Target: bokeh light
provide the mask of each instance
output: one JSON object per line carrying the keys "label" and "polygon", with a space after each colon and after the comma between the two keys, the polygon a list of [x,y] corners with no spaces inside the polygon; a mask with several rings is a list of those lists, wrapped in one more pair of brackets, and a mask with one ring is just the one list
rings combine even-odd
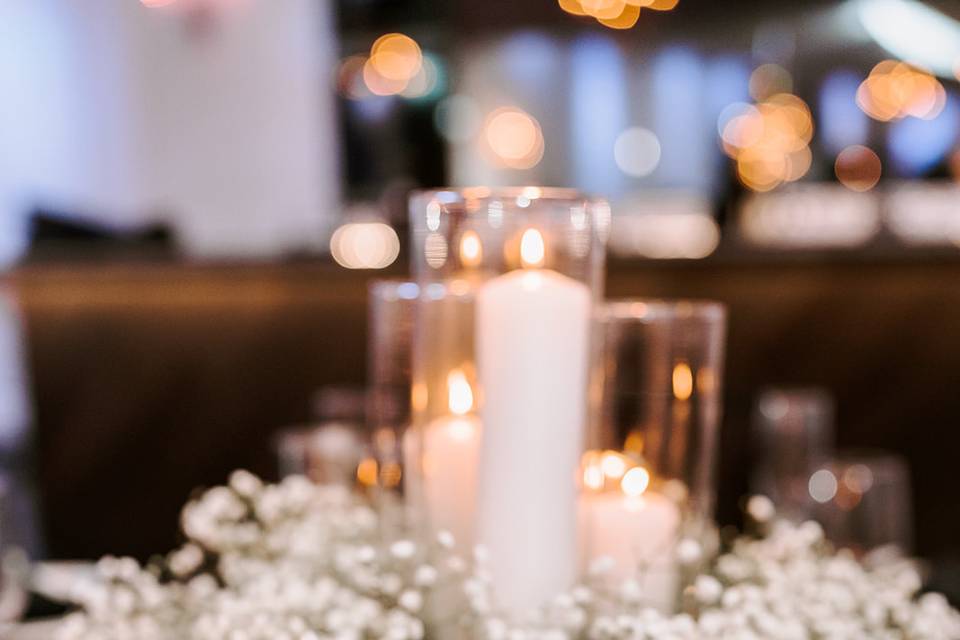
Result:
{"label": "bokeh light", "polygon": [[946,103],[946,91],[938,79],[926,70],[909,64],[892,60],[886,60],[877,64],[859,87],[857,93],[857,103],[863,111],[873,119],[885,122],[904,118],[910,116],[923,119],[934,119],[940,114]]}
{"label": "bokeh light", "polygon": [[486,146],[496,163],[509,168],[518,169],[527,169],[536,166],[542,158],[544,151],[544,141],[540,125],[534,117],[522,110],[514,107],[504,107],[495,110],[489,114],[485,122],[483,138]]}
{"label": "bokeh light", "polygon": [[614,156],[617,166],[626,174],[637,177],[647,176],[655,170],[659,163],[661,155],[661,145],[656,135],[650,130],[640,127],[632,127],[622,132],[617,138],[614,145]]}
{"label": "bokeh light", "polygon": [[338,264],[349,269],[382,269],[393,263],[399,255],[400,243],[396,232],[387,224],[375,222],[353,223],[344,224],[335,231],[330,240],[331,255]]}
{"label": "bokeh light", "polygon": [[[360,74],[365,86],[374,95],[383,96],[401,94],[413,83],[412,98],[427,94],[431,87],[430,69],[424,70],[424,56],[418,44],[411,37],[398,33],[390,33],[382,36],[373,43],[369,56],[364,60]],[[363,97],[361,93],[351,84],[349,78],[356,76],[357,61],[348,58],[341,67],[341,74],[338,83],[344,93],[350,97]],[[431,62],[434,84],[437,76],[435,64]],[[349,91],[344,90],[345,86],[350,87]]]}
{"label": "bokeh light", "polygon": [[423,56],[419,46],[411,37],[397,33],[390,33],[382,36],[375,41],[371,48],[370,61],[372,66],[381,77],[390,80],[401,81],[405,83],[412,79],[421,68]]}
{"label": "bokeh light", "polygon": [[832,472],[826,469],[820,469],[812,474],[808,483],[808,490],[811,497],[816,501],[820,503],[826,503],[833,499],[837,492],[838,484],[836,477]]}
{"label": "bokeh light", "polygon": [[483,256],[482,243],[478,234],[472,230],[468,230],[461,236],[460,245],[460,258],[463,266],[469,268],[474,268],[478,267],[482,264]]}
{"label": "bokeh light", "polygon": [[674,9],[679,4],[679,0],[641,0],[640,5],[658,11],[668,11]]}
{"label": "bokeh light", "polygon": [[639,497],[646,491],[650,483],[650,473],[643,467],[636,466],[625,473],[621,481],[621,488],[624,494],[630,497]]}
{"label": "bokeh light", "polygon": [[178,0],[140,0],[142,5],[148,8],[156,8],[163,7],[172,4]]}
{"label": "bokeh light", "polygon": [[673,9],[677,4],[679,0],[558,0],[558,4],[563,11],[576,16],[588,16],[595,19],[601,24],[613,29],[629,29],[636,25],[639,19],[643,7],[663,11]]}
{"label": "bokeh light", "polygon": [[861,192],[870,190],[879,182],[882,172],[882,164],[878,155],[867,147],[860,145],[852,145],[843,150],[837,157],[835,164],[835,172],[838,179],[844,186],[854,191]]}
{"label": "bokeh light", "polygon": [[734,103],[722,111],[718,120],[718,128],[724,152],[736,161],[737,176],[746,187],[759,192],[769,191],[784,183],[797,181],[807,174],[813,160],[808,146],[813,134],[814,126],[810,109],[802,99],[790,93],[774,93],[757,104]]}

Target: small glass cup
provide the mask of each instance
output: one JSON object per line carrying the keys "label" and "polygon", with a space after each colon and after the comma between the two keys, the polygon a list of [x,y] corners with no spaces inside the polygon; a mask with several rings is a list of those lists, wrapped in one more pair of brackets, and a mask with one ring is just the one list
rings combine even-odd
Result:
{"label": "small glass cup", "polygon": [[860,555],[883,547],[893,547],[904,553],[911,552],[913,543],[911,486],[908,464],[902,456],[881,452],[842,453],[811,474],[808,485],[810,496],[815,502],[814,515],[824,528],[827,539],[839,547],[848,548]]}
{"label": "small glass cup", "polygon": [[715,493],[714,478],[721,404],[726,312],[721,303],[657,300],[623,300],[603,305],[598,314],[601,338],[599,386],[595,393],[596,409],[587,452],[582,462],[582,557],[589,566],[599,557],[613,558],[618,569],[612,577],[639,579],[648,604],[670,611],[677,606],[683,585],[716,550],[716,534],[712,522]]}
{"label": "small glass cup", "polygon": [[358,467],[364,454],[364,443],[363,430],[365,402],[365,390],[353,387],[325,387],[317,391],[314,400],[315,424],[287,428],[279,433],[275,442],[280,477],[291,475],[306,475],[316,483],[352,486],[357,478]]}
{"label": "small glass cup", "polygon": [[373,460],[372,473],[367,474],[378,489],[382,508],[398,509],[408,481],[409,470],[404,467],[403,439],[408,434],[411,422],[412,350],[417,305],[420,295],[420,287],[417,283],[401,280],[377,280],[370,285],[368,297],[368,338],[367,423],[370,431]]}
{"label": "small glass cup", "polygon": [[798,522],[811,517],[814,504],[808,490],[808,482],[812,473],[833,456],[835,441],[834,418],[834,404],[832,396],[824,389],[811,388],[807,389],[768,389],[758,397],[754,414],[754,429],[757,445],[755,470],[752,480],[752,493],[767,496],[776,506],[778,515]]}

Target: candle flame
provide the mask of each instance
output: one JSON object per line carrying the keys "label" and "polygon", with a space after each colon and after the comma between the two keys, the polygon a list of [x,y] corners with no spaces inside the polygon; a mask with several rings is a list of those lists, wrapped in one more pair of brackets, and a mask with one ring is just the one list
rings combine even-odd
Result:
{"label": "candle flame", "polygon": [[450,411],[456,415],[465,415],[471,410],[474,400],[473,393],[469,383],[463,371],[459,369],[454,369],[448,376],[448,402]]}
{"label": "candle flame", "polygon": [[465,232],[461,238],[460,247],[460,251],[461,261],[464,267],[473,268],[479,266],[482,261],[482,245],[479,237],[475,231],[470,230]]}
{"label": "candle flame", "polygon": [[602,470],[599,466],[591,464],[584,467],[583,470],[583,484],[588,488],[594,490],[599,490],[603,488],[604,482],[604,475]]}
{"label": "candle flame", "polygon": [[601,468],[605,476],[612,479],[621,478],[626,472],[628,468],[628,464],[624,456],[618,452],[614,451],[608,451],[603,454],[601,464]]}
{"label": "candle flame", "polygon": [[522,263],[525,268],[537,268],[543,265],[545,254],[544,240],[540,232],[532,228],[527,230],[522,234],[520,250]]}
{"label": "candle flame", "polygon": [[691,397],[693,389],[693,376],[689,364],[681,361],[674,366],[672,377],[672,381],[674,396],[679,400],[683,401],[687,400]]}
{"label": "candle flame", "polygon": [[632,498],[640,497],[648,488],[650,481],[650,473],[643,467],[638,467],[633,468],[626,472],[621,481],[621,488],[624,494]]}

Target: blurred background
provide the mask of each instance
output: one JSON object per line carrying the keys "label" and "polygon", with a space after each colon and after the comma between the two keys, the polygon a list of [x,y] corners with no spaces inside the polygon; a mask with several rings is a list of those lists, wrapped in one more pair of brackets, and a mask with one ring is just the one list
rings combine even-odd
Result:
{"label": "blurred background", "polygon": [[[237,466],[271,477],[299,467],[295,426],[338,423],[334,448],[363,430],[367,286],[372,279],[405,276],[408,255],[406,197],[411,188],[447,185],[565,185],[610,197],[613,214],[607,296],[711,298],[727,303],[730,316],[718,507],[721,524],[737,524],[744,494],[761,490],[806,515],[830,506],[824,522],[870,503],[867,520],[834,529],[863,547],[894,541],[932,561],[938,588],[956,594],[960,533],[957,505],[960,398],[960,7],[947,0],[807,0],[789,3],[731,0],[316,0],[5,0],[0,7],[0,254],[5,270],[0,316],[0,442],[6,539],[25,545],[35,557],[92,559],[108,552],[145,558],[176,544],[178,510],[195,487],[220,483]],[[885,482],[894,486],[880,501],[862,498]]]}

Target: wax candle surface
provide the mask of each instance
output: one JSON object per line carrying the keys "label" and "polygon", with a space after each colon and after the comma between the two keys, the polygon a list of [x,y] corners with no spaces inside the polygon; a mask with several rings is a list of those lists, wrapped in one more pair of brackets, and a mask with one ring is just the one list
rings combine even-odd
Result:
{"label": "wax candle surface", "polygon": [[477,294],[477,353],[483,399],[480,412],[484,430],[480,467],[478,513],[478,539],[489,550],[491,579],[499,605],[511,613],[521,613],[543,604],[574,583],[577,573],[576,516],[577,494],[574,480],[582,443],[585,415],[591,297],[587,286],[556,272],[543,269],[522,269],[505,274],[486,282]]}
{"label": "wax candle surface", "polygon": [[407,469],[421,471],[408,474],[408,491],[412,498],[423,501],[432,530],[446,530],[453,533],[460,549],[472,549],[475,537],[475,512],[481,432],[480,420],[470,413],[474,403],[473,392],[462,370],[450,371],[447,380],[449,415],[434,419],[421,429],[411,429],[404,436],[404,456]]}
{"label": "wax candle surface", "polygon": [[[474,416],[452,416],[435,419],[423,429],[421,486],[417,488],[426,507],[430,525],[435,530],[446,530],[453,533],[459,547],[466,550],[472,549],[475,537],[475,508],[477,497],[477,473],[481,436],[480,421]],[[408,458],[415,456],[418,449],[409,439],[416,437],[412,432],[407,434],[404,448]]]}
{"label": "wax candle surface", "polygon": [[579,506],[579,524],[582,556],[587,564],[601,557],[608,557],[615,563],[609,579],[619,582],[630,577],[638,580],[647,603],[666,611],[674,608],[679,582],[679,574],[674,555],[674,548],[680,523],[680,511],[672,501],[657,493],[650,491],[639,497],[626,496],[619,491],[598,492],[586,491],[581,495]]}

